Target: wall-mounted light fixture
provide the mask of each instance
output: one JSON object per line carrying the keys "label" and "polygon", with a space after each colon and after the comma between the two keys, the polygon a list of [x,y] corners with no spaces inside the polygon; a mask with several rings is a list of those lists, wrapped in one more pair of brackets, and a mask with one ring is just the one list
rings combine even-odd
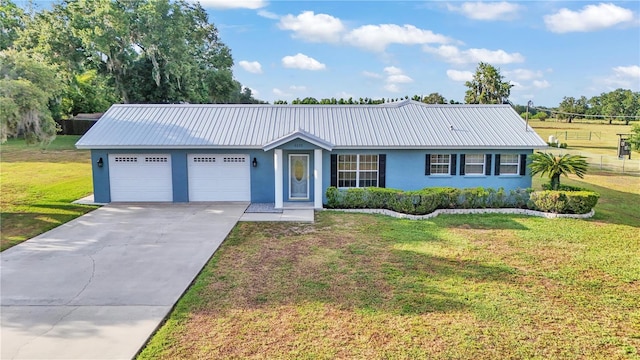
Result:
{"label": "wall-mounted light fixture", "polygon": [[254,156],[252,163],[252,166],[255,167],[257,167],[258,163],[257,164],[257,160]]}
{"label": "wall-mounted light fixture", "polygon": [[97,162],[97,166],[100,168],[102,168],[104,164],[103,158],[101,157],[100,157]]}

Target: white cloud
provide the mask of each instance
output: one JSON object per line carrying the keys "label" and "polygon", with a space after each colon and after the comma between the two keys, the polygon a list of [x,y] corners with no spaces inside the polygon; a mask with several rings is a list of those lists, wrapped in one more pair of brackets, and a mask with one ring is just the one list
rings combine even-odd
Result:
{"label": "white cloud", "polygon": [[381,79],[383,76],[377,73],[366,71],[362,71],[362,75],[366,77],[377,79]]}
{"label": "white cloud", "polygon": [[392,92],[396,93],[400,92],[400,90],[398,86],[396,84],[390,83],[391,84],[386,84],[384,87],[384,89],[390,92]]}
{"label": "white cloud", "polygon": [[325,69],[326,65],[302,53],[299,53],[293,56],[286,56],[282,58],[282,65],[287,68],[293,68],[305,70],[312,70],[312,71]]}
{"label": "white cloud", "polygon": [[596,88],[600,88],[603,84],[611,90],[615,90],[617,88],[621,88],[630,89],[634,91],[640,91],[640,66],[634,65],[630,66],[619,66],[612,68],[613,73],[606,77],[595,78]]}
{"label": "white cloud", "polygon": [[635,78],[636,80],[640,80],[640,66],[634,65],[630,65],[632,66],[618,66],[613,68],[613,70],[616,76],[622,77]]}
{"label": "white cloud", "polygon": [[352,30],[345,35],[344,40],[351,45],[374,51],[384,51],[388,45],[393,44],[412,45],[434,43],[447,43],[451,40],[444,35],[436,34],[429,30],[420,29],[412,25],[407,25],[401,26],[394,24],[383,24],[379,25],[365,25]]}
{"label": "white cloud", "polygon": [[230,9],[240,8],[251,9],[258,9],[266,6],[268,1],[262,0],[199,0],[200,4],[205,8]]}
{"label": "white cloud", "polygon": [[262,68],[261,64],[257,61],[249,61],[241,60],[243,61],[239,61],[238,65],[246,71],[252,73],[257,74],[261,74],[262,72]]}
{"label": "white cloud", "polygon": [[535,88],[542,89],[550,87],[550,83],[546,80],[534,80],[533,83],[533,85]]}
{"label": "white cloud", "polygon": [[273,94],[277,96],[288,97],[292,96],[292,94],[287,93],[277,88],[273,88],[272,90]]}
{"label": "white cloud", "polygon": [[544,75],[542,71],[534,71],[527,69],[513,69],[515,70],[504,71],[505,77],[513,78],[517,80],[527,81],[540,78]]}
{"label": "white cloud", "polygon": [[473,73],[470,71],[462,71],[450,69],[446,71],[447,76],[452,80],[455,81],[463,82],[470,81],[473,79]]}
{"label": "white cloud", "polygon": [[253,97],[257,97],[259,95],[259,91],[253,88],[249,87],[243,87],[249,89],[251,92]]}
{"label": "white cloud", "polygon": [[262,9],[260,10],[258,10],[257,14],[262,17],[269,19],[276,20],[280,18],[279,15],[276,14],[272,12]]}
{"label": "white cloud", "polygon": [[459,6],[447,5],[448,10],[458,12],[469,18],[477,20],[511,20],[517,16],[517,12],[522,8],[518,5],[506,2],[466,2]]}
{"label": "white cloud", "polygon": [[607,28],[619,24],[632,21],[634,16],[631,10],[611,4],[601,3],[597,5],[587,5],[579,11],[573,11],[566,8],[560,9],[557,13],[544,16],[544,21],[548,30],[556,33],[579,32],[585,32],[594,31]]}
{"label": "white cloud", "polygon": [[312,42],[339,42],[342,31],[346,30],[340,19],[326,14],[316,14],[312,11],[305,11],[296,16],[290,14],[283,16],[278,24],[279,29],[294,31],[293,37]]}
{"label": "white cloud", "polygon": [[305,86],[299,85],[301,86],[296,85],[292,85],[288,88],[293,91],[298,92],[306,91],[307,89],[307,87]]}
{"label": "white cloud", "polygon": [[391,92],[400,92],[400,88],[398,84],[410,83],[414,81],[412,78],[404,74],[403,70],[394,66],[389,66],[382,69],[386,75],[384,89]]}
{"label": "white cloud", "polygon": [[426,45],[423,47],[423,51],[435,54],[441,57],[446,61],[451,63],[460,64],[484,62],[492,64],[506,64],[524,62],[525,58],[519,53],[508,53],[503,50],[491,50],[479,48],[473,48],[465,50],[461,50],[452,45],[442,45],[436,48]]}
{"label": "white cloud", "polygon": [[523,90],[527,88],[520,83],[516,81],[509,81],[509,82],[513,87],[514,90]]}

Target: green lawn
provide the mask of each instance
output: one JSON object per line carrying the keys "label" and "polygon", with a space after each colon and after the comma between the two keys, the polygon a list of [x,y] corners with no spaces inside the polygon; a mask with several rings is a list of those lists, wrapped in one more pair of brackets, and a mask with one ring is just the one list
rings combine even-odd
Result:
{"label": "green lawn", "polygon": [[90,156],[88,151],[78,151],[73,147],[79,136],[58,136],[50,146],[43,150],[37,145],[27,146],[23,140],[12,139],[0,146],[0,179],[1,193],[0,204],[1,210],[0,215],[1,249],[3,250],[73,219],[95,208],[95,207],[71,204],[71,202],[92,193]]}
{"label": "green lawn", "polygon": [[353,214],[325,211],[317,214],[315,224],[239,223],[138,358],[142,359],[209,358],[223,359],[240,358],[328,359],[339,358],[385,359],[492,359],[519,358],[560,359],[574,358],[605,359],[638,359],[640,350],[640,212],[640,187],[633,187],[639,177],[596,174],[581,181],[572,178],[564,182],[595,189],[603,194],[594,220],[554,219],[498,215],[451,215],[424,221],[400,220],[378,215]]}

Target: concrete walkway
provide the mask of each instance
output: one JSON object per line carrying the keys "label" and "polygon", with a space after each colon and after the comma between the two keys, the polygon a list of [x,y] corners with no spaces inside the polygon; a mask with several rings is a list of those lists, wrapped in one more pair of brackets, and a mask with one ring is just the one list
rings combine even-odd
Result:
{"label": "concrete walkway", "polygon": [[0,342],[2,359],[131,359],[145,343],[243,214],[248,203],[227,203],[223,204],[131,204],[107,205],[48,232],[1,253],[0,292]]}

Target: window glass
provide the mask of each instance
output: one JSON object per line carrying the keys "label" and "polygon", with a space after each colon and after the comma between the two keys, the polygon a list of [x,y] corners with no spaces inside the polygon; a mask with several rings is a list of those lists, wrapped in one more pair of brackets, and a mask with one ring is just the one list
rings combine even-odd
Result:
{"label": "window glass", "polygon": [[338,187],[378,187],[378,155],[338,155]]}
{"label": "window glass", "polygon": [[500,154],[500,175],[516,174],[520,173],[519,172],[519,154]]}
{"label": "window glass", "polygon": [[431,154],[430,157],[430,172],[432,175],[445,174],[447,175],[451,173],[449,167],[450,165],[450,154]]}
{"label": "window glass", "polygon": [[484,174],[484,166],[485,154],[466,154],[465,159],[465,175],[471,175]]}

